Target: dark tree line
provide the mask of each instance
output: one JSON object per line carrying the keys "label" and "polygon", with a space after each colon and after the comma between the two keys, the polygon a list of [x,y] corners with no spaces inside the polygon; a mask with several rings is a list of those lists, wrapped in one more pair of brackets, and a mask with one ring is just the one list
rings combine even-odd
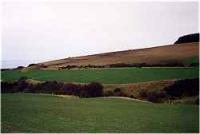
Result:
{"label": "dark tree line", "polygon": [[117,67],[115,68],[120,67],[120,68],[123,67],[139,67],[137,68],[146,67],[194,67],[199,66],[199,63],[192,63],[189,65],[184,65],[183,63],[175,61],[169,61],[171,62],[161,63],[154,64],[140,63],[129,63],[131,64],[125,63],[120,63],[105,65],[88,65],[82,66],[84,65],[79,66],[73,65],[68,65],[63,67],[59,67],[59,70],[67,69],[69,70],[75,68],[81,68],[79,69],[83,68],[85,69],[86,68],[106,68],[106,67],[110,68]]}
{"label": "dark tree line", "polygon": [[[164,100],[170,99],[168,100],[175,99],[179,99],[183,97],[199,96],[199,78],[193,78],[195,79],[191,79],[179,80],[175,82],[175,83],[170,86],[166,87],[162,90],[149,91],[145,90],[141,90],[139,94],[141,98],[145,99],[152,102],[162,102]],[[198,103],[198,100],[197,101]]]}
{"label": "dark tree line", "polygon": [[176,81],[174,84],[168,87],[167,87],[164,89],[169,96],[173,98],[176,97],[192,96],[198,96],[199,94],[199,78],[195,78],[197,79],[188,79]]}
{"label": "dark tree line", "polygon": [[[27,81],[27,78],[22,77],[22,78],[17,81],[11,82],[1,82],[1,93],[15,93],[19,92],[30,93],[46,93],[50,94],[67,95],[73,95],[81,97],[90,97],[111,96],[121,96],[135,98],[134,96],[130,96],[126,94],[119,88],[117,88],[112,91],[106,91],[104,94],[102,84],[101,84],[97,82],[92,82],[88,84],[82,84],[66,83],[54,81],[48,81],[35,84],[33,84]],[[163,88],[165,89],[159,90],[150,91],[148,90],[141,90],[139,93],[139,99],[144,99],[153,102],[159,103],[169,99],[169,100],[174,99],[179,99],[183,97],[194,96],[198,96],[199,94],[199,78],[193,78],[195,79],[191,79],[179,80],[170,86]],[[196,105],[199,101],[197,100]]]}
{"label": "dark tree line", "polygon": [[61,67],[59,67],[59,70],[68,69],[69,70],[75,68],[81,68],[79,69],[84,68],[84,69],[87,68],[103,68],[106,66],[100,65],[89,65],[91,64],[87,65],[83,66],[85,65],[76,66],[78,65],[69,65]]}
{"label": "dark tree line", "polygon": [[69,95],[73,95],[81,97],[96,97],[103,96],[103,87],[100,83],[96,82],[92,82],[88,84],[80,84],[66,83],[54,81],[48,81],[40,83],[34,84],[29,83],[26,79],[22,78],[17,81],[13,82],[1,82],[1,93],[15,93],[19,92],[32,93],[43,93],[56,94]]}

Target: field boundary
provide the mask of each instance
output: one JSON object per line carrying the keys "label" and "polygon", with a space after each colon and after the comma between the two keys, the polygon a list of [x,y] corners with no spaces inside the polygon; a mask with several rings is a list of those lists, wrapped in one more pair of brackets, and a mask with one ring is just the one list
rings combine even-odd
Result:
{"label": "field boundary", "polygon": [[149,101],[141,100],[133,98],[126,97],[116,96],[109,96],[107,97],[95,97],[97,98],[110,99],[119,99],[128,100],[141,102],[155,104]]}

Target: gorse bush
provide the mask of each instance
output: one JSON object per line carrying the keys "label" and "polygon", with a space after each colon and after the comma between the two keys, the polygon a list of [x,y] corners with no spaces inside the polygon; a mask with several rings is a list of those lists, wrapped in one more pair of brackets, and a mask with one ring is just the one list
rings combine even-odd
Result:
{"label": "gorse bush", "polygon": [[139,96],[142,98],[147,98],[147,91],[142,89],[141,89],[139,93]]}
{"label": "gorse bush", "polygon": [[167,97],[167,95],[165,91],[159,90],[150,91],[146,90],[141,90],[139,93],[140,98],[147,100],[151,102],[158,103],[162,102],[163,99]]}
{"label": "gorse bush", "polygon": [[121,96],[122,92],[121,94],[121,89],[120,88],[116,88],[115,90],[114,88],[114,92],[113,95],[116,96]]}
{"label": "gorse bush", "polygon": [[86,88],[83,90],[86,90],[89,96],[90,97],[94,97],[103,96],[103,89],[102,91],[103,87],[100,83],[96,82],[93,82],[89,84],[84,86]]}
{"label": "gorse bush", "polygon": [[109,90],[104,92],[104,96],[113,96],[113,91]]}
{"label": "gorse bush", "polygon": [[[179,80],[177,81],[173,84],[161,90],[156,90],[152,91],[146,90],[140,90],[139,95],[140,98],[143,99],[148,100],[148,101],[157,103],[162,102],[166,100],[179,99],[183,97],[199,96],[199,78],[194,78],[196,79],[191,79]],[[197,104],[198,101],[194,102]]]}
{"label": "gorse bush", "polygon": [[195,78],[197,79],[188,79],[176,81],[174,84],[168,87],[167,87],[164,89],[169,96],[173,98],[176,97],[192,96],[198,96],[199,94],[199,78]]}
{"label": "gorse bush", "polygon": [[103,96],[103,87],[100,83],[96,82],[92,82],[88,84],[78,84],[68,83],[66,84],[62,82],[52,81],[48,81],[40,83],[34,84],[29,83],[25,78],[22,78],[15,82],[1,82],[1,92],[4,93],[14,93],[18,92],[35,93],[47,93],[73,95],[81,97],[94,97]]}
{"label": "gorse bush", "polygon": [[147,100],[151,102],[158,103],[162,102],[162,98],[163,99],[167,96],[165,92],[163,91],[151,91],[153,92],[149,92],[147,95]]}

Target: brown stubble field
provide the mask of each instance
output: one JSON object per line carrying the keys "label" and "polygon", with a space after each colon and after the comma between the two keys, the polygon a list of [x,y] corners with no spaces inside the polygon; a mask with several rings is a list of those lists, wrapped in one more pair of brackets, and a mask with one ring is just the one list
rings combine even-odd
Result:
{"label": "brown stubble field", "polygon": [[134,64],[142,63],[151,64],[166,64],[173,61],[181,62],[186,59],[199,55],[199,42],[194,42],[192,43],[187,43],[181,44],[171,45],[142,49],[130,50],[107,53],[84,56],[67,58],[63,59],[46,62],[41,63],[39,63],[44,65],[48,68],[54,68],[61,67],[69,65],[83,66],[88,65],[102,65],[102,66],[119,63]]}

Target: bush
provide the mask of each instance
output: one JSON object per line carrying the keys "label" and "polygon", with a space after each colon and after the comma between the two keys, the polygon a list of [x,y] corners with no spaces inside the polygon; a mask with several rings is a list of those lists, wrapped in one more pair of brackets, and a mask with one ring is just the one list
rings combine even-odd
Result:
{"label": "bush", "polygon": [[59,91],[61,87],[61,84],[60,84],[55,81],[46,81],[48,82],[41,83],[41,88],[44,93],[56,93],[58,89],[58,91]]}
{"label": "bush", "polygon": [[158,103],[162,101],[162,99],[166,97],[166,93],[162,91],[151,91],[153,92],[149,92],[147,95],[147,100],[151,102]]}
{"label": "bush", "polygon": [[13,87],[16,87],[17,86],[17,82],[12,82],[14,83],[8,82],[1,82],[1,93],[14,93],[18,91]]}
{"label": "bush", "polygon": [[137,98],[133,95],[130,95],[130,98]]}
{"label": "bush", "polygon": [[141,98],[147,98],[147,92],[144,90],[140,90],[139,95]]}
{"label": "bush", "polygon": [[64,84],[63,91],[64,89],[64,94],[72,95],[79,96],[80,92],[80,86],[76,85],[77,84],[67,83],[69,84]]}
{"label": "bush", "polygon": [[164,89],[169,96],[173,98],[174,97],[192,96],[198,96],[199,94],[199,78],[195,78],[197,79],[191,79],[179,80],[177,81],[172,85],[168,87],[167,87]]}
{"label": "bush", "polygon": [[103,87],[100,83],[96,82],[93,82],[89,84],[80,85],[78,84],[73,84],[71,83],[65,84],[61,82],[53,81],[47,81],[42,83],[32,84],[27,82],[27,78],[26,77],[22,77],[16,82],[1,82],[1,87],[2,85],[1,92],[4,93],[13,93],[17,92],[36,93],[47,93],[62,94],[73,95],[81,97],[94,97],[103,96]]}
{"label": "bush", "polygon": [[104,94],[104,96],[113,96],[113,92],[109,90],[110,91],[106,91]]}
{"label": "bush", "polygon": [[121,96],[122,95],[121,90],[120,88],[116,88],[115,90],[114,88],[114,92],[113,95],[116,96]]}
{"label": "bush", "polygon": [[16,90],[20,92],[23,92],[27,87],[28,89],[28,85],[29,85],[26,80],[29,78],[26,77],[21,77],[18,81],[17,83]]}
{"label": "bush", "polygon": [[151,102],[157,103],[162,102],[162,100],[166,98],[167,96],[165,91],[159,90],[150,91],[146,90],[148,91],[144,90],[142,90],[139,92],[139,96],[142,98]]}
{"label": "bush", "polygon": [[98,97],[103,96],[103,87],[100,83],[96,82],[92,82],[92,83],[84,85],[82,85],[80,86],[79,84],[79,88],[80,92],[78,96],[81,97]]}
{"label": "bush", "polygon": [[103,87],[100,83],[96,82],[93,82],[89,84],[85,86],[85,87],[88,92],[89,97],[98,97],[103,95]]}

